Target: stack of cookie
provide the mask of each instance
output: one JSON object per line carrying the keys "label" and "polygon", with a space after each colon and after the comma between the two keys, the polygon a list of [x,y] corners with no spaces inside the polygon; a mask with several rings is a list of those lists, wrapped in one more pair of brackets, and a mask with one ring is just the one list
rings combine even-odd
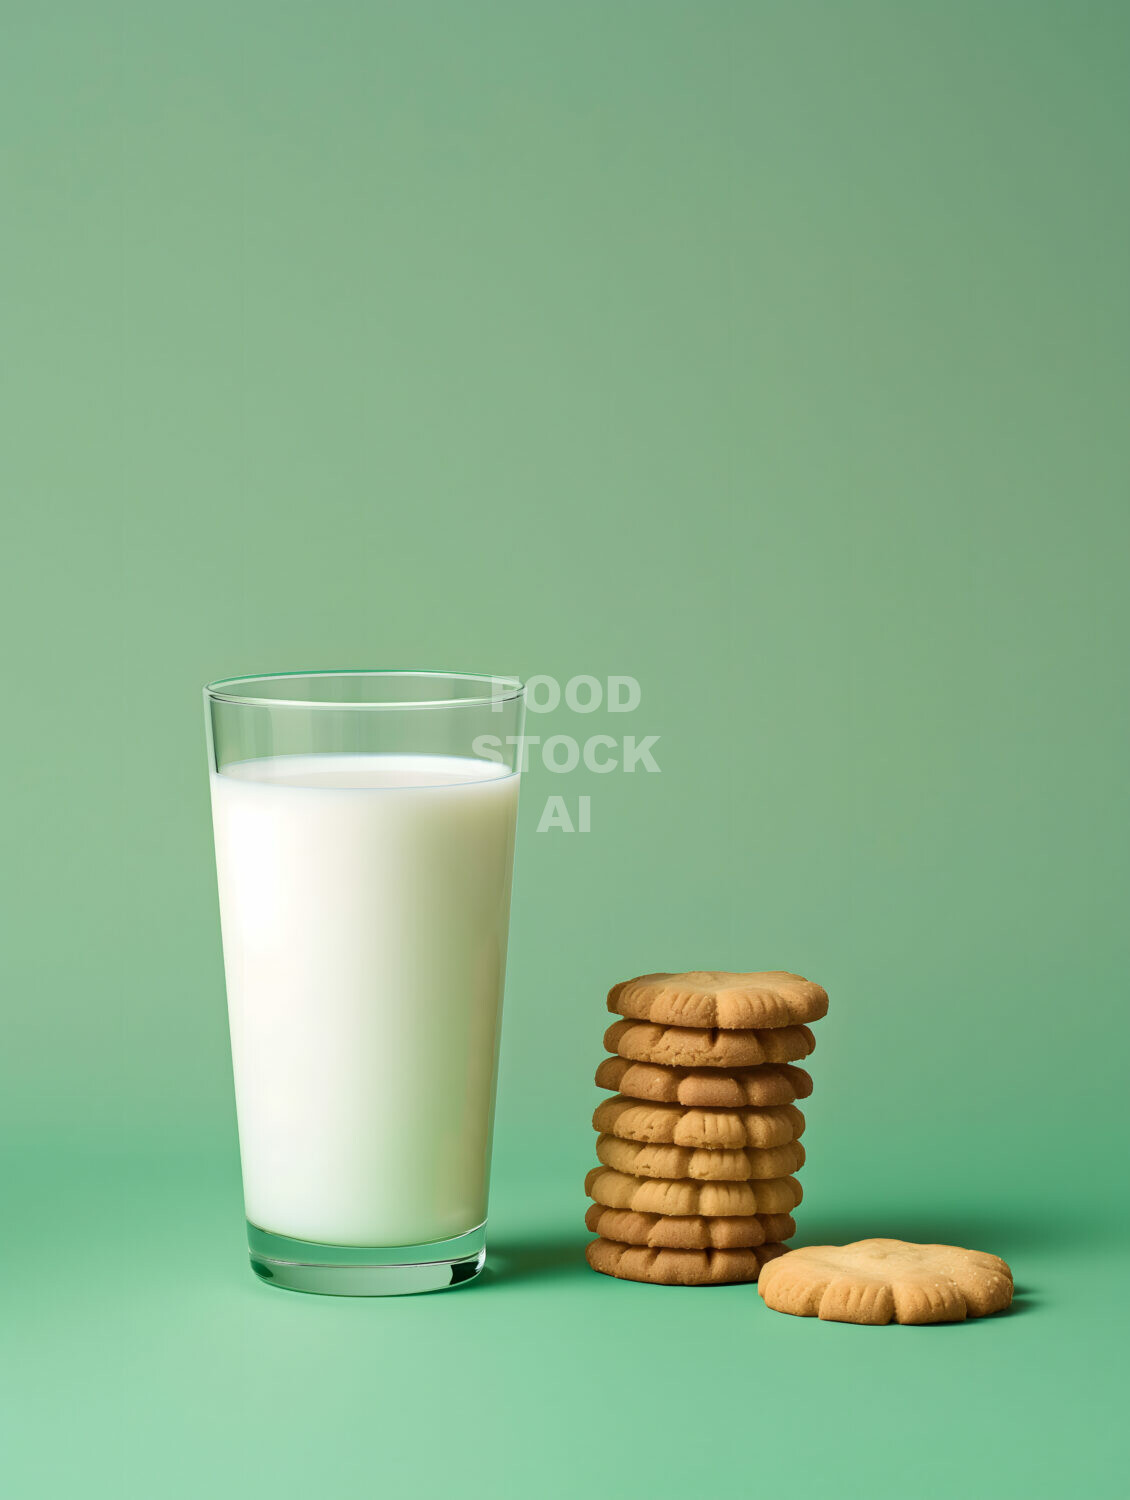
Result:
{"label": "stack of cookie", "polygon": [[621,1017],[605,1033],[606,1058],[597,1070],[596,1083],[617,1095],[599,1105],[593,1116],[600,1165],[588,1174],[585,1191],[594,1200],[585,1224],[599,1236],[585,1252],[592,1269],[626,1279],[677,1285],[706,1285],[756,1281],[762,1265],[785,1251],[796,1226],[791,1214],[803,1195],[794,1174],[804,1163],[804,1117],[793,1101],[811,1093],[811,1076],[793,1063],[810,1055],[816,1043],[807,1023],[825,1016],[829,999],[821,986],[784,971],[742,973],[700,972],[648,974],[613,986],[607,1008]]}

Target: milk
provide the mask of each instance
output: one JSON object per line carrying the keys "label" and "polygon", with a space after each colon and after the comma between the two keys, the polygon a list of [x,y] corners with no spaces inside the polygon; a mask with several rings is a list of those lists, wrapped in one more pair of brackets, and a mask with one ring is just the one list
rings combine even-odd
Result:
{"label": "milk", "polygon": [[211,777],[222,929],[246,1213],[251,1223],[279,1235],[337,1245],[410,1246],[457,1236],[483,1223],[486,1213],[495,1067],[506,952],[518,776],[489,762],[428,755],[314,754],[238,762]]}

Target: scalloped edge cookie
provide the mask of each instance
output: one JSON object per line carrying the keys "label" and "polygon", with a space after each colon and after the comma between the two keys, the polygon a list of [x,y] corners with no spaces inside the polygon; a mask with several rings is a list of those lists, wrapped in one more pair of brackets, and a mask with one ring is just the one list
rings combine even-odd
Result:
{"label": "scalloped edge cookie", "polygon": [[812,1093],[812,1078],[805,1069],[788,1064],[768,1064],[731,1070],[678,1068],[662,1064],[638,1062],[617,1055],[603,1058],[597,1069],[595,1081],[598,1086],[636,1099],[674,1103],[689,1107],[760,1107],[787,1104],[798,1098],[806,1098]]}
{"label": "scalloped edge cookie", "polygon": [[757,1248],[693,1250],[656,1249],[619,1243],[601,1238],[593,1241],[586,1247],[586,1260],[593,1270],[616,1278],[662,1285],[705,1286],[756,1282],[763,1266],[787,1252],[785,1246],[768,1243]]}
{"label": "scalloped edge cookie", "polygon": [[795,1140],[779,1147],[762,1150],[751,1148],[737,1150],[715,1149],[693,1149],[670,1145],[648,1145],[610,1135],[599,1135],[595,1151],[602,1164],[636,1177],[714,1181],[735,1181],[779,1179],[795,1174],[805,1163],[805,1150],[801,1142]]}
{"label": "scalloped edge cookie", "polygon": [[625,1244],[641,1245],[657,1249],[732,1249],[755,1248],[767,1242],[785,1242],[796,1233],[795,1219],[787,1213],[720,1217],[662,1215],[610,1208],[594,1202],[585,1213],[586,1228],[603,1238]]}
{"label": "scalloped edge cookie", "polygon": [[805,1116],[792,1104],[759,1108],[717,1109],[690,1108],[670,1103],[645,1102],[619,1095],[599,1104],[593,1114],[593,1128],[597,1131],[648,1144],[668,1144],[695,1149],[766,1149],[785,1145],[800,1138],[805,1128]]}
{"label": "scalloped edge cookie", "polygon": [[812,1246],[790,1251],[760,1292],[768,1308],[802,1317],[870,1325],[895,1323],[921,1325],[990,1315],[1009,1307],[1013,1293],[1012,1272],[1006,1263],[995,1255],[942,1244],[921,1244],[889,1239],[870,1239],[839,1246]]}
{"label": "scalloped edge cookie", "polygon": [[604,1035],[605,1050],[633,1060],[685,1067],[740,1067],[770,1063],[783,1063],[806,1057],[815,1049],[815,1037],[806,1025],[792,1025],[766,1030],[732,1030],[667,1026],[625,1019],[612,1024]]}
{"label": "scalloped edge cookie", "polygon": [[680,973],[659,973],[644,975],[614,985],[607,995],[607,1009],[626,1017],[669,1025],[733,1029],[774,1028],[819,1020],[828,1012],[828,995],[821,986],[789,971],[691,971]]}
{"label": "scalloped edge cookie", "polygon": [[796,1177],[753,1181],[698,1181],[691,1179],[673,1180],[638,1178],[603,1165],[590,1170],[585,1179],[585,1193],[603,1206],[671,1216],[740,1216],[789,1213],[802,1201],[803,1193]]}

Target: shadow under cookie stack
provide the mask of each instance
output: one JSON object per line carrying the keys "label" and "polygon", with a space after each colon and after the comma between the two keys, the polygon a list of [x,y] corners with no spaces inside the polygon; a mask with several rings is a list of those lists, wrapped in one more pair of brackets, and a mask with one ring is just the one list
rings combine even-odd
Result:
{"label": "shadow under cookie stack", "polygon": [[624,1279],[687,1287],[756,1281],[763,1264],[785,1252],[796,1228],[792,1213],[803,1195],[795,1175],[806,1159],[800,1140],[806,1121],[794,1101],[812,1093],[811,1075],[794,1063],[813,1052],[815,1040],[808,1024],[825,1016],[829,999],[821,986],[784,971],[741,973],[699,972],[645,975],[613,986],[607,1008],[621,1018],[608,1028],[603,1042],[611,1054],[597,1068],[596,1084],[616,1094],[598,1106],[593,1117],[600,1165],[587,1175],[585,1189],[593,1200],[585,1224],[600,1237],[588,1244],[585,1256],[593,1270]]}

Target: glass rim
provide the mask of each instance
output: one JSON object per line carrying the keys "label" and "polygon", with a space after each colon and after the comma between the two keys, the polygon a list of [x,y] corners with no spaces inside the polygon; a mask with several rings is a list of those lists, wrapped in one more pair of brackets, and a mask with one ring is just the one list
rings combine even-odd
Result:
{"label": "glass rim", "polygon": [[[203,690],[206,700],[252,707],[295,708],[314,710],[402,711],[425,709],[493,706],[520,698],[526,688],[517,676],[422,669],[330,669],[324,670],[250,674],[215,680],[206,684]],[[389,701],[338,701],[295,699],[267,693],[239,692],[241,685],[316,679],[324,680],[333,678],[402,679],[431,679],[489,686],[493,691],[484,695]]]}

